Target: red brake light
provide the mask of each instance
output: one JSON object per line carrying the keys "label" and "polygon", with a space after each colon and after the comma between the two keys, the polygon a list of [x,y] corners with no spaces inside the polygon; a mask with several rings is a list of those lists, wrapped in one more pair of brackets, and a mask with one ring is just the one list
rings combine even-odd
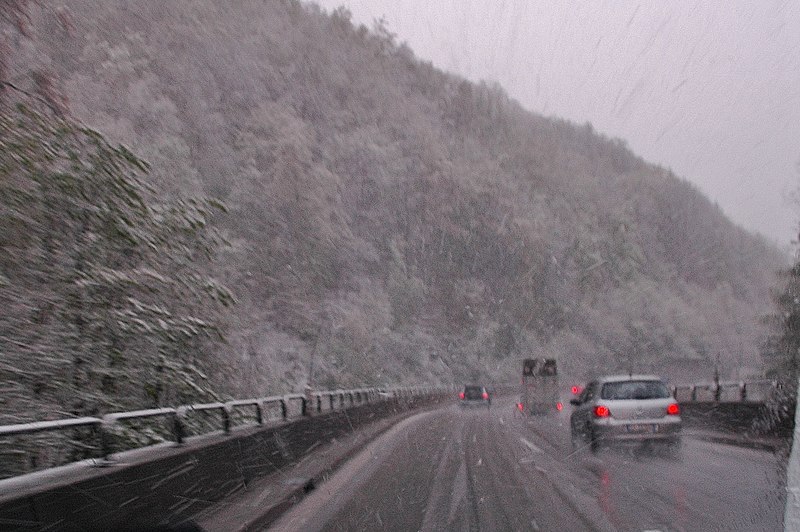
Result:
{"label": "red brake light", "polygon": [[459,393],[459,398],[463,400],[464,398],[465,400],[465,394],[463,391]]}
{"label": "red brake light", "polygon": [[598,405],[596,406],[595,406],[593,411],[595,416],[600,418],[605,417],[609,417],[610,415],[610,411],[607,406],[602,405]]}
{"label": "red brake light", "polygon": [[521,402],[519,403],[517,403],[517,407],[520,412],[522,412],[524,409],[523,403]]}
{"label": "red brake light", "polygon": [[680,411],[679,405],[677,403],[673,403],[667,406],[667,414],[670,415],[679,415]]}
{"label": "red brake light", "polygon": [[482,395],[482,397],[484,400],[488,400],[489,398],[489,393],[484,391]]}
{"label": "red brake light", "polygon": [[563,406],[562,402],[557,402],[556,404],[556,408],[558,411],[562,411],[563,410]]}

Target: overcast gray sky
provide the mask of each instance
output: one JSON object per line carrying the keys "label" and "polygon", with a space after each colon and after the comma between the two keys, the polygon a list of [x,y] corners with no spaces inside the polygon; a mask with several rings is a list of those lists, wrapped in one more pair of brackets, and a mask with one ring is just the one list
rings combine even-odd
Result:
{"label": "overcast gray sky", "polygon": [[627,2],[614,0],[585,2],[514,0],[318,0],[327,11],[344,4],[351,10],[355,22],[369,25],[383,15],[400,42],[406,41],[418,57],[473,80],[496,80],[516,99],[532,111],[592,124],[598,132],[625,139],[633,150],[648,160],[672,168],[675,173],[695,183],[736,222],[771,239],[783,247],[796,237],[800,208],[786,198],[797,189],[800,176],[800,0]]}

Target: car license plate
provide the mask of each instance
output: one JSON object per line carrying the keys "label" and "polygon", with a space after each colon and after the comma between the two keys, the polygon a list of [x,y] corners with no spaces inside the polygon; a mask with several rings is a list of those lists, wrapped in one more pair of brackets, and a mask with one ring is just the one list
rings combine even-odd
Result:
{"label": "car license plate", "polygon": [[630,424],[626,426],[627,432],[634,433],[648,433],[653,432],[653,425],[647,424]]}

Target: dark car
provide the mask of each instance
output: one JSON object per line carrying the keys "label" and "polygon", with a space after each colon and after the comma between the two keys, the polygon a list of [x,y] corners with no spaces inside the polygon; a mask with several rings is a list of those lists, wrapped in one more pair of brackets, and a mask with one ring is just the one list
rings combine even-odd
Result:
{"label": "dark car", "polygon": [[486,387],[479,385],[465,385],[464,389],[459,394],[459,405],[462,407],[471,407],[480,406],[489,408],[491,405],[491,396]]}
{"label": "dark car", "polygon": [[600,446],[614,443],[639,442],[664,444],[674,453],[679,449],[681,425],[680,408],[669,389],[659,377],[650,375],[629,375],[625,376],[608,376],[588,383],[579,397],[570,401],[575,407],[570,418],[572,441],[576,448],[588,443],[592,451],[596,451]]}

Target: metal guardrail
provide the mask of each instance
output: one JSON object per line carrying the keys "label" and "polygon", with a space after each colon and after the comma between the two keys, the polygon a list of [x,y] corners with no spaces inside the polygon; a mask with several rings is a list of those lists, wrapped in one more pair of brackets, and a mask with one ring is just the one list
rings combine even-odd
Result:
{"label": "metal guardrail", "polygon": [[78,418],[38,422],[0,426],[0,437],[12,436],[57,430],[62,430],[83,427],[89,427],[98,428],[102,423],[102,419],[91,417],[82,417]]}
{"label": "metal guardrail", "polygon": [[274,417],[284,422],[318,413],[337,411],[364,404],[379,401],[408,399],[428,394],[450,392],[455,388],[419,386],[387,389],[370,388],[324,391],[310,391],[305,394],[294,394],[202,404],[180,406],[175,408],[160,408],[107,414],[101,417],[86,417],[0,426],[0,438],[23,436],[45,432],[56,432],[82,428],[90,428],[99,444],[99,456],[96,465],[101,466],[112,463],[111,458],[115,451],[114,439],[123,423],[165,417],[172,443],[176,445],[183,445],[188,435],[188,422],[193,415],[200,413],[220,413],[219,431],[228,435],[234,428],[234,413],[241,409],[254,409],[253,423],[238,425],[242,427],[266,425],[272,408],[280,413]]}
{"label": "metal guardrail", "polygon": [[[85,417],[0,426],[0,438],[23,436],[46,432],[59,432],[77,429],[91,429],[99,450],[98,465],[108,464],[115,451],[115,438],[122,424],[156,418],[165,418],[169,441],[176,445],[183,445],[188,435],[193,416],[208,413],[219,413],[218,431],[227,434],[237,427],[265,425],[270,420],[288,421],[294,419],[340,410],[376,401],[410,399],[418,396],[456,391],[455,387],[416,386],[392,388],[365,388],[341,390],[311,391],[304,394],[299,393],[231,401],[112,413],[99,417]],[[768,380],[751,381],[724,381],[672,386],[673,395],[680,401],[694,402],[707,401],[743,402],[761,402],[769,400],[775,392],[777,382]],[[247,409],[251,411],[253,423],[235,425],[235,414]],[[196,435],[210,434],[213,430]],[[205,427],[214,427],[213,422]]]}
{"label": "metal guardrail", "polygon": [[771,399],[777,388],[777,381],[765,380],[750,381],[730,381],[708,382],[689,385],[672,385],[673,396],[680,401],[696,402],[700,401],[733,402],[762,402]]}

